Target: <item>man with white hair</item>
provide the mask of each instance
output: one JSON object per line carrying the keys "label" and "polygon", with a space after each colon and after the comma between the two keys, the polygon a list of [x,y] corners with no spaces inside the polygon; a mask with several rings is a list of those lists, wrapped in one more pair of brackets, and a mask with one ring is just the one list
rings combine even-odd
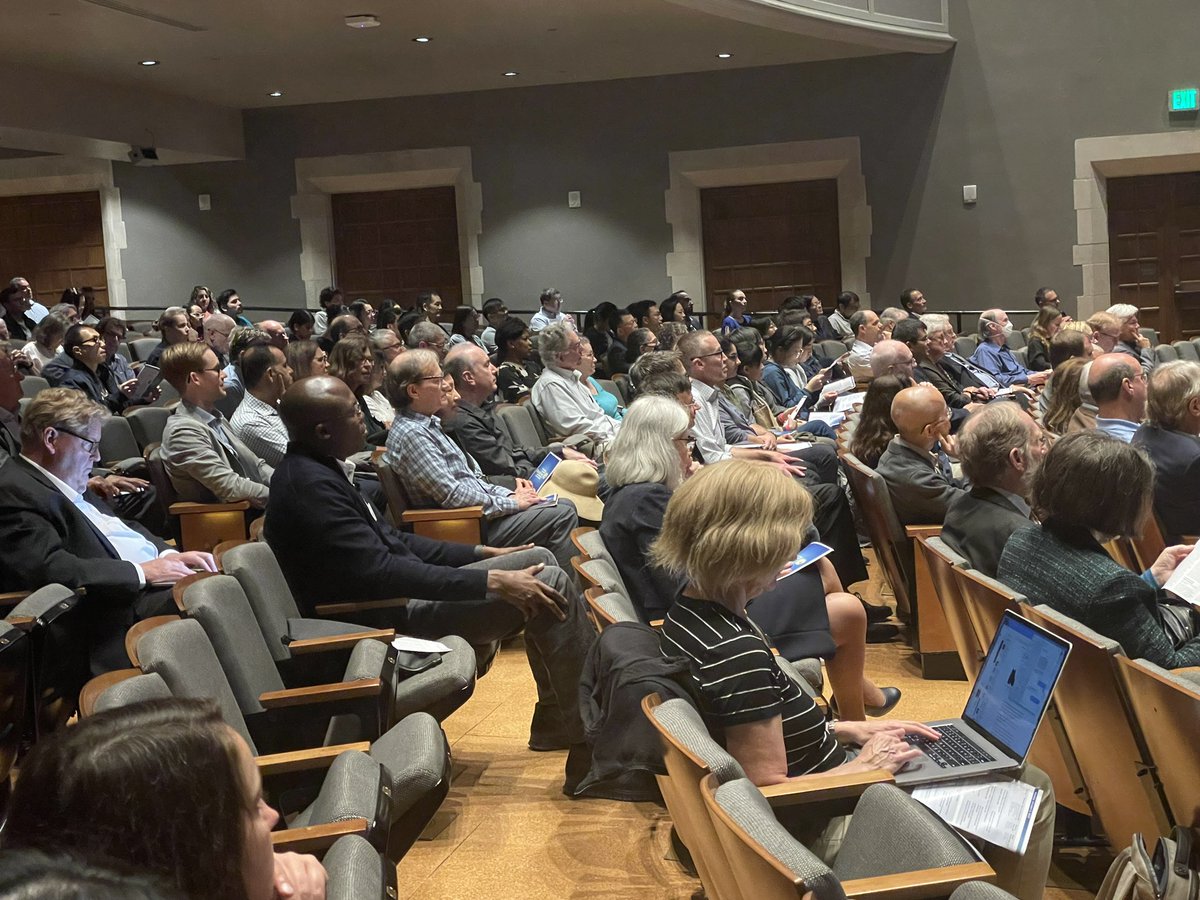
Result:
{"label": "man with white hair", "polygon": [[1131,304],[1113,304],[1105,311],[1119,322],[1119,335],[1112,351],[1127,354],[1137,359],[1143,371],[1148,374],[1156,365],[1150,340],[1140,332],[1139,311],[1137,307]]}
{"label": "man with white hair", "polygon": [[887,307],[880,315],[881,327],[884,337],[890,337],[897,323],[909,317],[909,313],[905,309],[898,307]]}
{"label": "man with white hair", "polygon": [[233,318],[222,313],[214,313],[203,324],[203,340],[214,352],[223,367],[229,365],[230,338],[235,327],[237,327]]}
{"label": "man with white hair", "polygon": [[1160,522],[1168,546],[1179,543],[1182,536],[1200,534],[1200,364],[1192,361],[1175,361],[1158,366],[1150,376],[1148,387],[1147,421],[1136,431],[1132,443],[1147,452],[1155,466],[1154,511]]}
{"label": "man with white hair", "polygon": [[991,374],[1002,386],[1025,385],[1033,386],[1043,384],[1049,378],[1050,371],[1030,372],[1017,359],[1005,342],[1013,327],[1005,310],[997,308],[987,310],[980,316],[979,323],[980,343],[971,358],[973,363]]}
{"label": "man with white hair", "polygon": [[605,449],[618,430],[619,421],[607,416],[594,398],[578,368],[582,359],[582,342],[575,330],[563,321],[546,326],[539,334],[538,351],[545,367],[531,391],[531,402],[554,437],[585,435],[591,444],[576,447],[596,460],[602,460]]}
{"label": "man with white hair", "polygon": [[913,379],[916,361],[914,355],[910,348],[904,343],[897,340],[885,339],[877,343],[872,350],[870,358],[870,366],[873,377],[877,378],[886,375],[903,375]]}

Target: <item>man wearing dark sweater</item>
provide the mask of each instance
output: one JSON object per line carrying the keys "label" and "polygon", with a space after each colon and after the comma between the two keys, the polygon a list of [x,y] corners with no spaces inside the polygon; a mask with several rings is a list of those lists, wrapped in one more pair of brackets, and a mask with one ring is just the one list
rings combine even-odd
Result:
{"label": "man wearing dark sweater", "polygon": [[359,601],[409,596],[408,606],[397,611],[392,625],[413,635],[428,637],[454,632],[475,645],[508,638],[524,631],[527,651],[539,694],[529,741],[532,749],[573,748],[568,763],[568,787],[577,766],[586,772],[586,752],[578,706],[579,674],[594,636],[570,580],[547,551],[529,546],[513,548],[476,547],[432,540],[399,531],[383,520],[351,483],[346,458],[361,449],[365,436],[362,413],[354,396],[339,378],[317,377],[297,381],[283,396],[279,410],[292,442],[273,476],[264,533],[302,610],[310,611],[317,602]]}

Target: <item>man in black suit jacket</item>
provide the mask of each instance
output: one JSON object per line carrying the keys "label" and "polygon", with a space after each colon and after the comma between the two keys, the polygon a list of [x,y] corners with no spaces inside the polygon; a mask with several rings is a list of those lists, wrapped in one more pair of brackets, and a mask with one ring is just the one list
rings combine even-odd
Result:
{"label": "man in black suit jacket", "polygon": [[1134,435],[1132,443],[1148,452],[1155,467],[1154,508],[1168,545],[1178,544],[1182,536],[1200,534],[1200,404],[1200,364],[1188,360],[1159,365],[1150,375],[1148,389],[1147,420]]}
{"label": "man in black suit jacket", "polygon": [[958,439],[958,450],[964,474],[973,484],[970,492],[956,496],[949,504],[941,535],[946,544],[969,561],[972,567],[992,577],[996,577],[1000,556],[1011,534],[1032,521],[1028,502],[1031,479],[1048,450],[1049,444],[1044,431],[1031,416],[1010,402],[986,405],[971,415],[961,430]]}
{"label": "man in black suit jacket", "polygon": [[316,602],[360,601],[405,596],[413,598],[388,623],[411,634],[430,638],[452,632],[477,645],[523,633],[539,695],[529,742],[532,749],[558,749],[569,745],[568,781],[586,753],[579,711],[578,684],[583,661],[595,637],[568,576],[554,565],[554,557],[544,549],[476,547],[433,540],[400,531],[386,523],[351,484],[344,460],[362,448],[365,432],[359,403],[343,382],[330,376],[298,380],[284,395],[279,409],[291,439],[286,455],[273,474],[264,531],[301,609],[310,612]]}
{"label": "man in black suit jacket", "polygon": [[77,392],[63,387],[41,391],[27,408],[21,426],[21,454],[0,461],[0,591],[35,590],[53,582],[86,590],[81,607],[90,649],[90,661],[94,674],[129,666],[122,646],[126,630],[140,618],[174,612],[169,586],[196,570],[216,571],[210,553],[177,553],[138,526],[119,519],[98,495],[87,488],[93,462],[97,459],[101,425],[108,411]]}

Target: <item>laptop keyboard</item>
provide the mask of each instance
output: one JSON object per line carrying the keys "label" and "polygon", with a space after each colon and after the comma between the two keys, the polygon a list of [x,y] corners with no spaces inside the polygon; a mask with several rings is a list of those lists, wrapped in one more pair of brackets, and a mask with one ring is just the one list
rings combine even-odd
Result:
{"label": "laptop keyboard", "polygon": [[934,726],[941,736],[939,741],[930,741],[917,735],[906,735],[905,740],[910,744],[919,748],[938,766],[944,768],[955,768],[995,761],[993,757],[979,748],[954,725]]}

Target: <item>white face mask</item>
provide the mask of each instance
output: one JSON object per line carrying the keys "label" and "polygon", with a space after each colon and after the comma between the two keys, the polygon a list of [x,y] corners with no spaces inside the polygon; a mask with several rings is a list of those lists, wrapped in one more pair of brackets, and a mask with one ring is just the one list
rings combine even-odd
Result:
{"label": "white face mask", "polygon": [[1013,329],[1013,325],[1010,320],[1004,324],[1003,329],[1003,334],[1007,337],[1012,333]]}

